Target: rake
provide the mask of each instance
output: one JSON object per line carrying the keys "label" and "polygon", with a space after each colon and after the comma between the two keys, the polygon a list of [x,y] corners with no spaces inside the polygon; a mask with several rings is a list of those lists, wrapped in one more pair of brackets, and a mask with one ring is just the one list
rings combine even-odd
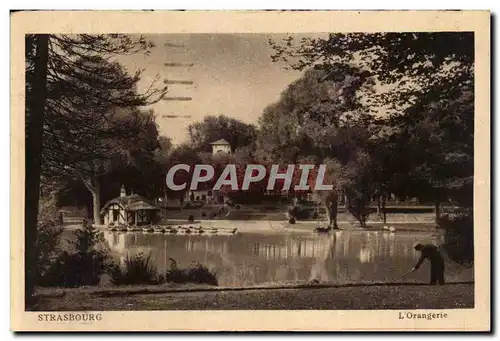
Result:
{"label": "rake", "polygon": [[397,278],[392,281],[391,281],[386,284],[391,284],[396,282],[402,279],[408,275],[409,274],[413,272],[413,270],[411,270],[405,273],[401,276]]}

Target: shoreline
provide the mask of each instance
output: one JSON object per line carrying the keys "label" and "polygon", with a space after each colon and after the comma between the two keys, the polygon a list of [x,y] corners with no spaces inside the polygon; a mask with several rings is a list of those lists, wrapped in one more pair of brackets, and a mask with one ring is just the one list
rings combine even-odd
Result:
{"label": "shoreline", "polygon": [[[311,282],[293,283],[289,284],[281,283],[267,283],[245,286],[214,286],[201,284],[177,284],[171,283],[155,285],[137,285],[115,286],[95,286],[71,288],[57,287],[39,287],[35,296],[42,297],[61,297],[65,295],[73,293],[84,294],[93,294],[101,296],[147,295],[148,294],[163,294],[205,292],[247,291],[266,290],[283,290],[306,289],[343,288],[385,287],[408,286],[431,286],[426,282],[384,282],[378,281],[356,282],[339,283],[327,282]],[[475,281],[459,281],[457,282],[449,282],[445,285],[472,285]]]}
{"label": "shoreline", "polygon": [[[245,232],[250,233],[281,233],[308,232],[315,232],[315,228],[320,227],[325,228],[329,222],[325,221],[299,221],[294,224],[285,221],[263,220],[196,220],[192,222],[173,220],[156,226],[165,227],[170,226],[174,228],[183,227],[191,227],[196,229],[201,227],[210,229],[213,228],[219,228],[223,231],[228,230],[237,229],[237,233]],[[340,231],[383,232],[391,233],[406,232],[437,232],[435,224],[427,222],[389,222],[385,223],[373,221],[369,221],[366,228],[362,228],[348,221],[338,221],[339,230],[330,230],[330,232]],[[110,228],[104,225],[93,225],[97,230],[121,233],[135,232],[138,233],[152,233],[157,234],[160,232],[146,232],[151,227],[139,228],[135,231],[110,231]],[[82,225],[74,224],[69,225],[64,225],[65,230],[73,230],[77,229]]]}
{"label": "shoreline", "polygon": [[210,289],[206,288],[180,288],[168,291],[162,291],[136,287],[113,291],[97,290],[89,288],[62,289],[50,288],[43,288],[44,294],[39,293],[35,295],[37,301],[31,311],[73,311],[140,310],[264,310],[313,310],[397,309],[441,309],[474,308],[474,282],[451,282],[441,286],[429,285],[425,283],[380,283],[374,283],[343,285],[326,284],[326,283],[279,286],[235,288],[214,287]]}

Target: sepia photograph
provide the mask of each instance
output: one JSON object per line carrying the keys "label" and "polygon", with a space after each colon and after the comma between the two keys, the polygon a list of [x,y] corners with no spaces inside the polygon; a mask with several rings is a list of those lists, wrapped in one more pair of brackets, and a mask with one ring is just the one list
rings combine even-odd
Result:
{"label": "sepia photograph", "polygon": [[[477,78],[478,62],[489,68],[489,12],[471,13],[483,35],[471,29],[394,29],[374,26],[371,30],[312,28],[245,31],[201,30],[196,27],[155,33],[150,30],[109,30],[27,31],[19,35],[17,60],[19,107],[16,111],[18,157],[19,183],[12,179],[13,199],[19,200],[20,219],[11,243],[16,256],[10,272],[19,272],[17,314],[33,314],[34,329],[84,329],[106,321],[107,312],[139,313],[145,321],[162,312],[185,311],[184,319],[193,319],[204,311],[248,311],[272,320],[264,311],[347,313],[383,311],[392,315],[385,325],[404,323],[402,328],[435,329],[458,314],[481,309],[483,328],[489,329],[489,77]],[[311,328],[318,330],[343,329],[342,323],[322,329],[319,319]],[[172,27],[180,27],[190,13],[168,13],[181,15]],[[314,21],[306,12],[280,14],[294,16]],[[254,12],[248,23],[259,14],[271,26],[267,12]],[[197,13],[216,20],[217,13]],[[456,324],[466,328],[463,316]],[[338,12],[322,12],[335,18]],[[478,99],[478,83],[484,94]],[[462,19],[457,13],[450,21]]]}

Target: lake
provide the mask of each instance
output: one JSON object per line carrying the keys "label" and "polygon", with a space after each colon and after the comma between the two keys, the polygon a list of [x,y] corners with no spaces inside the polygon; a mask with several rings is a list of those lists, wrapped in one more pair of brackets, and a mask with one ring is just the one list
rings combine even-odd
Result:
{"label": "lake", "polygon": [[[205,265],[216,272],[220,286],[234,287],[284,283],[301,283],[315,279],[340,284],[370,282],[385,282],[393,280],[412,268],[420,255],[411,247],[415,241],[430,243],[440,243],[440,237],[430,233],[345,230],[325,234],[286,232],[240,232],[234,235],[171,235],[140,233],[104,232],[105,238],[115,257],[124,259],[127,254],[132,255],[142,252],[146,254],[150,253],[160,273],[170,268],[169,258],[175,259],[181,267],[197,262]],[[473,270],[464,268],[449,261],[445,256],[447,268],[445,274],[447,281],[469,281],[473,279]],[[410,282],[429,281],[429,266],[426,261],[419,270],[407,276],[403,281]]]}

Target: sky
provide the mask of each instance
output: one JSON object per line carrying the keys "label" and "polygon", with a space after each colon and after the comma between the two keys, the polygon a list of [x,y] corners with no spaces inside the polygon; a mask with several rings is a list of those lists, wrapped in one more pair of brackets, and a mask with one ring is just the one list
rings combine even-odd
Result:
{"label": "sky", "polygon": [[[266,106],[277,101],[286,86],[301,76],[300,72],[285,69],[285,65],[281,63],[273,63],[270,57],[273,51],[268,43],[269,39],[279,40],[286,35],[260,34],[164,34],[144,36],[156,44],[149,55],[137,55],[124,57],[120,60],[129,71],[133,72],[139,68],[144,70],[139,89],[145,90],[158,76],[157,85],[162,86],[165,79],[193,81],[193,85],[169,85],[168,96],[192,97],[192,101],[161,101],[151,106],[156,113],[160,134],[170,137],[175,144],[187,141],[188,135],[187,129],[188,125],[208,115],[224,115],[236,118],[248,123],[256,123]],[[180,63],[193,64],[193,67],[166,67],[164,63]],[[303,35],[295,37],[300,39]]]}

